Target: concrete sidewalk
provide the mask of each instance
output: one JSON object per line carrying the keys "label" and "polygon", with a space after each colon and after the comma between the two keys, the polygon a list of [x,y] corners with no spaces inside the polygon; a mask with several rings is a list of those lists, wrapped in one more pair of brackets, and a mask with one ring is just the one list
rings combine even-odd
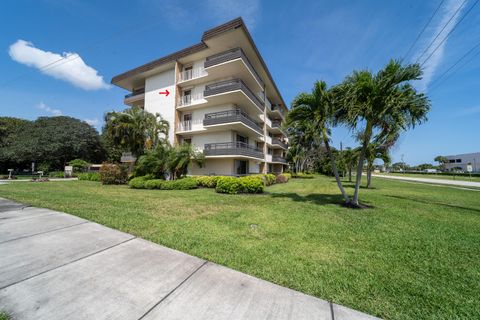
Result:
{"label": "concrete sidewalk", "polygon": [[457,180],[438,179],[426,178],[406,177],[398,176],[384,175],[378,174],[374,174],[371,176],[375,177],[407,181],[420,182],[434,184],[449,185],[453,186],[472,187],[480,188],[480,182],[465,181]]}
{"label": "concrete sidewalk", "polygon": [[221,266],[64,213],[44,209],[28,207],[0,198],[0,309],[11,314],[14,319],[133,319],[303,319],[368,320],[376,318]]}

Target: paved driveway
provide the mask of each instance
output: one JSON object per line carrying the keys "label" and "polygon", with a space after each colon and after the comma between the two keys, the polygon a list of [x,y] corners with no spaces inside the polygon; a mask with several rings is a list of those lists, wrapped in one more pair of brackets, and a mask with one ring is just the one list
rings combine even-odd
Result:
{"label": "paved driveway", "polygon": [[222,266],[197,258],[67,214],[45,209],[28,207],[0,198],[0,309],[8,312],[16,319],[136,319],[318,319],[360,319],[365,320],[376,319],[365,314],[255,278]]}

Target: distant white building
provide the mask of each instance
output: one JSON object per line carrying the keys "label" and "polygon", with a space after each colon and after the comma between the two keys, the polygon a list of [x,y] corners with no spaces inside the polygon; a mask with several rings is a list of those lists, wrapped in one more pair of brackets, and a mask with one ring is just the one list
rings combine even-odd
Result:
{"label": "distant white building", "polygon": [[449,161],[444,165],[449,172],[457,168],[458,169],[467,172],[467,165],[472,165],[473,172],[480,173],[480,152],[475,153],[471,153],[454,155],[445,156]]}

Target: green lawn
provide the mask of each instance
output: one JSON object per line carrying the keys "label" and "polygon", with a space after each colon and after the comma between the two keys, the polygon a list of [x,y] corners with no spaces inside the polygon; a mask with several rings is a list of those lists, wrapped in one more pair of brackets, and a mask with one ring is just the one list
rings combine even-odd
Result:
{"label": "green lawn", "polygon": [[478,176],[474,176],[470,177],[460,176],[440,175],[432,174],[425,174],[405,173],[379,173],[383,175],[401,176],[419,178],[441,179],[448,180],[469,181],[476,182],[480,182],[480,177]]}
{"label": "green lawn", "polygon": [[98,183],[85,181],[34,183],[15,183],[0,186],[0,196],[37,206],[64,211],[221,264],[297,290],[387,319],[480,319],[480,192],[405,183],[380,179],[373,179],[374,190],[361,190],[362,200],[376,208],[356,211],[340,207],[337,187],[330,177],[318,177],[314,179],[294,179],[287,184],[270,186],[266,195],[220,195],[209,189],[182,191],[130,190],[125,186],[103,186]]}

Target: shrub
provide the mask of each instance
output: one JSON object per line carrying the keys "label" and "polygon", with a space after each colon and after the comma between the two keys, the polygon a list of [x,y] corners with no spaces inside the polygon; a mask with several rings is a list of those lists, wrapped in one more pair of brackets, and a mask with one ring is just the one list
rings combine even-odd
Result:
{"label": "shrub", "polygon": [[197,188],[197,181],[193,178],[188,178],[173,180],[168,181],[160,179],[150,179],[147,175],[142,177],[137,177],[130,180],[129,185],[131,188],[138,189],[147,189],[170,190],[186,190],[193,189]]}
{"label": "shrub", "polygon": [[220,177],[217,181],[216,188],[216,192],[222,193],[233,194],[239,193],[241,190],[241,184],[238,178],[234,177],[230,177],[224,176],[225,177]]}
{"label": "shrub", "polygon": [[231,194],[244,193],[263,193],[265,185],[261,175],[257,175],[255,176],[248,176],[239,178],[233,177],[220,177],[217,182],[216,192],[223,193]]}
{"label": "shrub", "polygon": [[294,178],[305,179],[310,179],[314,178],[314,175],[312,174],[307,173],[303,173],[299,172],[301,173],[297,173],[291,176]]}
{"label": "shrub", "polygon": [[80,173],[77,175],[79,180],[92,181],[100,181],[100,174],[96,172],[90,172],[86,173]]}
{"label": "shrub", "polygon": [[274,184],[276,180],[276,176],[274,174],[270,173],[269,173],[265,175],[265,183],[268,187],[269,186]]}
{"label": "shrub", "polygon": [[292,174],[290,173],[286,172],[281,174],[286,177],[287,181],[288,181],[292,178]]}
{"label": "shrub", "polygon": [[218,179],[222,177],[220,176],[197,176],[193,178],[197,181],[198,186],[208,188],[215,188],[217,184]]}
{"label": "shrub", "polygon": [[263,180],[259,177],[253,176],[247,176],[237,179],[240,181],[241,187],[241,192],[248,193],[263,193],[265,185]]}
{"label": "shrub", "polygon": [[89,168],[90,164],[86,161],[82,159],[73,159],[75,160],[71,160],[68,164],[73,167],[73,171],[80,172],[84,172]]}
{"label": "shrub", "polygon": [[129,187],[135,189],[142,189],[146,188],[145,185],[146,181],[147,181],[146,177],[142,176],[143,177],[138,177],[134,178],[129,181]]}
{"label": "shrub", "polygon": [[100,176],[100,180],[104,185],[111,184],[126,184],[128,176],[127,172],[127,168],[125,166],[108,163],[103,163],[99,171]]}
{"label": "shrub", "polygon": [[284,183],[288,182],[288,178],[284,175],[283,174],[279,174],[276,178],[276,183]]}
{"label": "shrub", "polygon": [[64,178],[64,172],[60,171],[53,171],[55,172],[50,172],[49,175],[50,178]]}

